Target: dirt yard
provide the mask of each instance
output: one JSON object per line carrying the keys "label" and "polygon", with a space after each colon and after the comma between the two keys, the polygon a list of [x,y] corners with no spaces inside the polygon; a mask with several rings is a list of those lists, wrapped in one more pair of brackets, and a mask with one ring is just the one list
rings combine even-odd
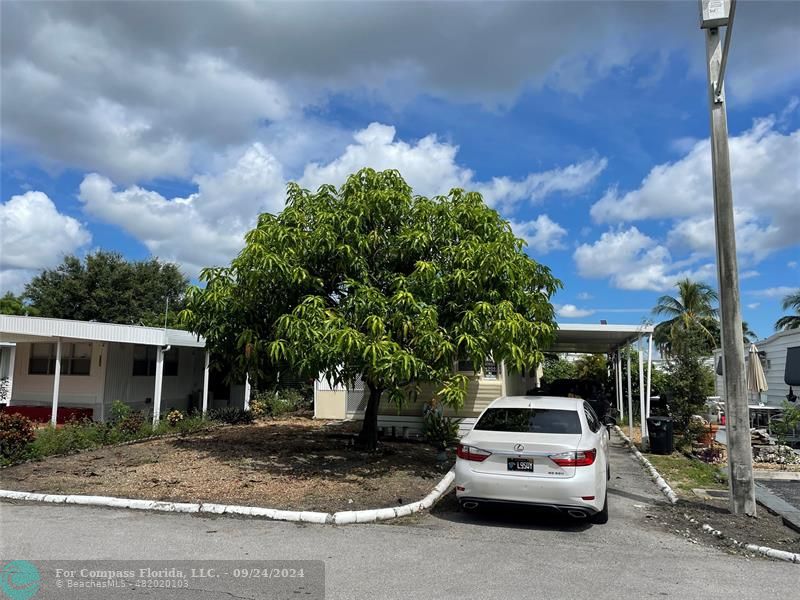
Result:
{"label": "dirt yard", "polygon": [[86,494],[174,501],[228,503],[284,509],[334,511],[397,506],[418,500],[428,494],[451,465],[437,465],[435,449],[425,444],[399,441],[386,442],[376,454],[361,452],[350,446],[353,428],[305,419],[292,419],[226,427],[183,437],[150,441],[132,445],[106,448],[75,455],[49,458],[41,462],[24,464],[0,470],[1,488],[34,492]]}

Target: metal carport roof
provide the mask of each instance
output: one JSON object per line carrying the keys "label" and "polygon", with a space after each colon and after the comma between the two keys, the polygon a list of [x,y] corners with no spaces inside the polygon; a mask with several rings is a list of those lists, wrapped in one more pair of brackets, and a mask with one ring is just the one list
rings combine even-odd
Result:
{"label": "metal carport roof", "polygon": [[570,353],[612,353],[629,343],[635,342],[640,336],[653,333],[654,327],[650,325],[591,324],[570,324],[559,324],[554,344],[548,348],[547,352]]}

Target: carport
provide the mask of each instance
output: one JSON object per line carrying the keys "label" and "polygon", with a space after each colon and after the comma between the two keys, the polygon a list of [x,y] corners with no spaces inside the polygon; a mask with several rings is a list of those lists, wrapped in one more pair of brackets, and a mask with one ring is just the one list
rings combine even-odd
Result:
{"label": "carport", "polygon": [[[629,433],[632,434],[633,395],[632,390],[630,348],[635,344],[638,351],[638,361],[640,420],[643,442],[647,444],[647,431],[645,419],[650,415],[651,382],[653,349],[653,325],[587,324],[559,324],[556,340],[547,351],[557,353],[573,353],[604,354],[608,355],[610,375],[614,378],[616,395],[616,408],[622,418],[626,414],[622,362],[624,356],[627,363],[627,413],[629,417]],[[644,345],[647,345],[647,376],[645,385],[644,369]]]}

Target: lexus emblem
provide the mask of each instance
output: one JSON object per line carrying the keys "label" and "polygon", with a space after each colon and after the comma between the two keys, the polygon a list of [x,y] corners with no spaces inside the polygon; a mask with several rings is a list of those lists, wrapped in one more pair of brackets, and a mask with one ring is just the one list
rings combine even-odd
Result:
{"label": "lexus emblem", "polygon": [[514,450],[518,452],[520,452],[524,451],[525,446],[521,444],[517,444],[514,446]]}

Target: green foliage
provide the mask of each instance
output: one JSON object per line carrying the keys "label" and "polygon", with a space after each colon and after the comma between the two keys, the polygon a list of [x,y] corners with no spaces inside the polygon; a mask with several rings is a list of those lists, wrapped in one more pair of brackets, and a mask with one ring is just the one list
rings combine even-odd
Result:
{"label": "green foliage", "polygon": [[308,408],[308,403],[304,395],[296,389],[287,388],[274,391],[257,392],[251,399],[250,404],[250,409],[255,418],[272,417],[277,417],[300,410],[304,408]]}
{"label": "green foliage", "polygon": [[782,413],[777,417],[772,419],[770,425],[770,430],[777,437],[779,445],[786,445],[787,438],[793,433],[795,429],[800,423],[800,406],[784,401]]}
{"label": "green foliage", "polygon": [[717,293],[705,283],[692,281],[687,278],[677,282],[678,293],[677,297],[667,295],[661,296],[653,310],[654,314],[669,318],[655,327],[654,340],[663,355],[667,356],[680,351],[677,347],[685,338],[691,338],[693,346],[699,344],[700,350],[709,355],[719,343],[718,309],[714,305],[718,299]]}
{"label": "green foliage", "polygon": [[558,354],[547,353],[544,357],[542,381],[543,384],[550,383],[556,380],[563,379],[573,379],[577,378],[577,370],[574,362],[561,359]]}
{"label": "green foliage", "polygon": [[448,417],[443,415],[443,411],[440,405],[431,405],[429,404],[424,407],[423,430],[423,436],[426,441],[438,448],[444,449],[453,444],[459,439],[459,420]]}
{"label": "green foliage", "polygon": [[32,421],[22,415],[0,412],[0,459],[6,462],[15,460],[24,455],[30,445],[34,439],[34,425]]}
{"label": "green foliage", "polygon": [[683,434],[691,441],[693,436],[689,426],[693,415],[705,413],[706,397],[714,393],[714,374],[711,368],[704,364],[705,340],[699,332],[694,335],[688,332],[679,345],[672,347],[680,352],[672,355],[668,363],[664,393],[668,396],[670,409],[675,422],[676,432]]}
{"label": "green foliage", "polygon": [[130,412],[118,420],[114,426],[118,430],[124,435],[132,436],[140,432],[145,425],[145,417],[142,412],[136,411],[138,412]]}
{"label": "green foliage", "polygon": [[131,407],[127,404],[123,402],[115,399],[112,403],[110,413],[111,411],[111,423],[115,424],[119,422],[126,417],[131,413]]}
{"label": "green foliage", "polygon": [[561,284],[548,270],[523,251],[524,242],[513,235],[510,225],[484,203],[479,194],[453,189],[448,195],[432,198],[415,196],[398,172],[364,169],[349,178],[339,190],[327,184],[314,193],[290,183],[285,210],[279,215],[261,214],[256,228],[246,234],[246,246],[229,267],[204,269],[200,277],[206,286],[191,288],[183,318],[188,329],[203,335],[216,358],[234,366],[231,378],[242,380],[246,371],[257,383],[283,364],[303,377],[323,375],[336,383],[351,382],[360,374],[370,390],[363,440],[371,448],[376,441],[377,404],[382,394],[399,403],[412,396],[420,381],[439,384],[441,401],[456,407],[463,403],[467,388],[452,369],[458,357],[470,359],[477,366],[489,355],[515,369],[532,368],[543,360],[542,350],[553,338],[556,329],[550,297]]}
{"label": "green foliage", "polygon": [[601,354],[589,354],[579,357],[575,362],[576,376],[581,379],[593,381],[601,385],[607,384],[608,374],[606,356]]}
{"label": "green foliage", "polygon": [[777,330],[787,330],[800,328],[800,290],[797,291],[788,295],[783,299],[782,304],[783,311],[793,310],[795,314],[786,315],[778,319],[775,325]]}
{"label": "green foliage", "polygon": [[647,457],[655,467],[672,486],[678,490],[688,493],[697,488],[708,489],[719,489],[725,487],[726,479],[717,467],[697,459],[690,458],[680,453],[674,453],[670,455],[648,455]]}
{"label": "green foliage", "polygon": [[0,314],[11,315],[20,315],[37,316],[40,312],[35,308],[25,303],[23,295],[17,296],[10,292],[7,292],[4,296],[0,297]]}
{"label": "green foliage", "polygon": [[241,408],[229,406],[211,410],[209,412],[209,418],[213,420],[228,424],[249,424],[253,422],[255,417],[251,411],[247,411]]}
{"label": "green foliage", "polygon": [[132,262],[126,260],[118,253],[98,251],[85,257],[83,261],[74,256],[69,256],[55,269],[44,270],[26,285],[23,296],[43,316],[69,319],[88,320],[127,324],[141,324],[160,327],[164,325],[164,310],[168,299],[171,312],[168,316],[168,326],[177,325],[177,314],[183,307],[183,301],[188,282],[176,265],[160,262],[156,259]]}

